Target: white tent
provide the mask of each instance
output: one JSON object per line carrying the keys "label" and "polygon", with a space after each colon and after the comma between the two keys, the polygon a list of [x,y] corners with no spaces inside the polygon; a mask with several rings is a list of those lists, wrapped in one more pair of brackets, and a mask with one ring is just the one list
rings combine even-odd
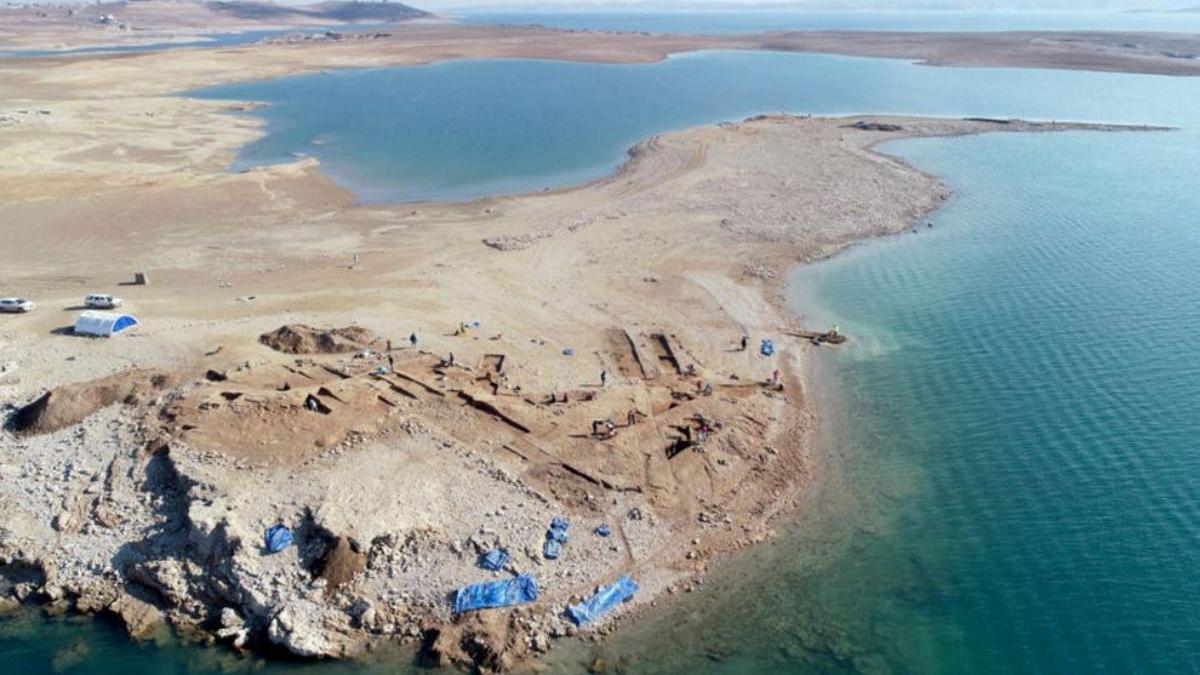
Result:
{"label": "white tent", "polygon": [[74,334],[109,337],[139,323],[132,315],[116,313],[92,311],[84,311],[79,316],[74,325]]}

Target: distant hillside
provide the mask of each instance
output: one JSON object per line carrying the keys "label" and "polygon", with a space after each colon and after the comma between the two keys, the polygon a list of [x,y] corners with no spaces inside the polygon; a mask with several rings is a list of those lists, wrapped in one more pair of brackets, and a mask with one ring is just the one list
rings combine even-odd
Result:
{"label": "distant hillside", "polygon": [[310,18],[344,22],[363,21],[385,23],[429,16],[426,12],[398,2],[363,2],[355,1],[331,1],[310,5],[286,6],[267,2],[241,1],[225,2],[221,1],[207,3],[214,11],[241,19],[264,20],[285,20],[295,18]]}

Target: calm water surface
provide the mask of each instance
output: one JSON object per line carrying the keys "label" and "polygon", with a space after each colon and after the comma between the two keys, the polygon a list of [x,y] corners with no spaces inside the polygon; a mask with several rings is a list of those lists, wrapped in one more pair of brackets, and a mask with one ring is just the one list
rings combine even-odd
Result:
{"label": "calm water surface", "polygon": [[[622,630],[600,652],[630,672],[1189,673],[1200,671],[1200,452],[1200,183],[1200,81],[1129,75],[922,68],[898,62],[794,55],[714,53],[682,57],[657,65],[607,66],[519,61],[474,62],[296,78],[206,92],[207,96],[267,100],[268,135],[242,158],[248,164],[310,151],[366,198],[463,195],[597,175],[609,169],[630,142],[650,133],[767,110],[834,113],[864,111],[1011,115],[1177,124],[1184,130],[1172,133],[1004,135],[896,142],[885,148],[950,181],[957,196],[933,218],[935,228],[872,243],[795,274],[789,287],[796,310],[815,326],[837,321],[856,338],[847,348],[823,352],[814,367],[822,413],[821,480],[811,508],[773,544],[708,577],[705,589],[655,617]],[[391,673],[407,670],[406,656],[375,667],[283,664],[233,659],[223,651],[130,643],[102,623],[24,617],[0,623],[0,661],[14,672],[111,674],[252,672]],[[576,645],[554,655],[550,672],[580,672],[592,649]],[[363,152],[371,138],[379,153]]]}
{"label": "calm water surface", "polygon": [[201,98],[260,101],[270,104],[254,113],[267,121],[267,136],[245,147],[234,168],[285,162],[301,152],[319,158],[325,171],[367,201],[466,199],[496,193],[541,190],[605,176],[625,159],[628,147],[651,134],[775,111],[827,114],[867,112],[917,113],[936,116],[993,115],[1177,124],[1200,115],[1200,110],[1177,103],[1196,94],[1196,81],[1162,77],[1056,71],[916,67],[904,61],[787,53],[727,52],[686,53],[657,64],[614,65],[524,60],[453,61],[426,66],[324,73],[210,88],[190,94]]}

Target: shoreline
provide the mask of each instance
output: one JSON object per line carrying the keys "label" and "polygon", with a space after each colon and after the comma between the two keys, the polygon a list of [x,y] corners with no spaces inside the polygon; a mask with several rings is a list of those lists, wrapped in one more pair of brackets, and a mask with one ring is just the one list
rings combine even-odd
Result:
{"label": "shoreline", "polygon": [[[97,583],[67,554],[41,549],[51,528],[102,553],[130,535],[94,505],[75,511],[88,488],[70,481],[54,488],[49,502],[17,504],[11,491],[20,485],[0,480],[0,510],[26,534],[0,541],[7,557],[43,571],[40,585],[24,586],[23,596],[86,611],[113,612],[136,634],[163,619],[212,640],[266,642],[304,656],[351,656],[365,643],[418,638],[445,661],[475,660],[460,645],[475,639],[490,644],[484,661],[503,670],[549,647],[548,639],[572,634],[556,610],[617,571],[635,569],[643,588],[636,607],[682,592],[705,577],[712,561],[772,537],[775,522],[795,510],[814,478],[810,445],[815,421],[800,369],[805,366],[803,345],[781,344],[785,390],[782,398],[751,383],[761,381],[763,363],[726,345],[739,331],[771,335],[793,322],[783,303],[780,266],[823,258],[863,239],[905,230],[941,203],[945,186],[929,175],[870,148],[883,141],[906,137],[986,132],[1126,128],[916,118],[806,118],[760,116],[743,122],[662,134],[640,144],[624,171],[589,185],[557,193],[491,198],[484,203],[356,207],[343,202],[334,211],[340,226],[323,225],[308,234],[321,249],[362,221],[365,233],[387,238],[391,227],[405,235],[388,248],[366,249],[365,276],[310,253],[291,263],[254,238],[285,231],[293,244],[299,234],[289,223],[309,211],[313,181],[329,182],[309,169],[272,169],[159,188],[165,204],[198,190],[239,197],[234,217],[200,211],[195,225],[158,226],[165,241],[213,241],[213,228],[239,238],[267,262],[264,271],[230,275],[236,291],[205,291],[195,274],[174,277],[154,269],[157,284],[133,296],[143,315],[172,306],[180,291],[194,298],[186,332],[174,335],[170,321],[150,322],[141,336],[93,346],[35,333],[17,342],[18,361],[33,363],[31,386],[19,385],[22,399],[49,385],[111,373],[115,355],[184,379],[132,405],[73,419],[61,433],[21,438],[22,466],[40,472],[46,445],[82,432],[100,457],[75,456],[72,462],[112,461],[105,472],[166,461],[171,472],[149,489],[174,506],[167,512],[188,540],[156,543],[172,553],[116,570],[119,579],[151,594],[135,604],[120,584]],[[420,313],[431,352],[398,354],[433,397],[411,390],[402,414],[352,407],[320,432],[319,452],[266,453],[240,438],[300,449],[315,439],[297,426],[299,436],[281,436],[266,408],[266,425],[223,427],[238,398],[281,398],[263,386],[291,361],[252,343],[253,335],[299,318],[334,324],[371,310],[370,329],[403,336],[408,320],[385,318]],[[612,395],[645,408],[648,425],[666,431],[690,408],[734,422],[708,454],[690,452],[664,473],[641,474],[645,439],[596,444],[571,435],[595,414],[586,401],[556,412],[539,405],[504,414],[520,414],[522,427],[544,429],[502,453],[482,440],[502,431],[486,416],[446,407],[435,399],[451,395],[481,400],[477,384],[432,363],[435,355],[452,349],[469,364],[498,351],[517,364],[510,373],[527,391],[568,386],[586,392],[589,368],[551,354],[538,341],[593,354],[622,376]],[[502,544],[534,540],[556,510],[583,521],[569,569],[522,557],[519,565],[571,575],[552,578],[535,612],[499,613],[448,624],[440,597],[384,602],[413,584],[371,570],[406,569],[443,590],[479,577],[462,548],[479,537],[452,525],[454,520],[471,526],[501,512],[485,497],[491,490],[515,490],[506,498],[530,515],[499,531]],[[390,475],[395,449],[430,467],[430,486],[449,477],[472,486],[479,498],[426,512],[435,534],[401,546],[404,535],[390,529],[417,505],[403,501],[400,513],[385,505],[354,504],[362,489],[341,467],[369,465],[374,473]],[[294,576],[291,567],[248,549],[258,526],[282,516],[323,556],[350,540],[367,550],[353,592],[325,600],[313,593],[331,584],[318,566]],[[699,377],[720,383],[722,395],[709,399],[688,394],[694,383],[677,360],[675,374],[630,371],[623,348],[606,337],[621,324],[632,344],[644,335],[669,334],[674,357],[696,364]],[[487,294],[483,319],[496,333],[479,343],[440,333]],[[403,283],[430,283],[444,305],[373,310]],[[590,520],[621,522],[626,553],[588,551]],[[139,512],[136,483],[100,490],[141,528],[160,516]],[[812,174],[804,191],[777,205],[766,197],[782,179]],[[105,245],[162,256],[160,244],[120,236]],[[239,320],[222,322],[231,294],[255,293]],[[370,376],[355,375],[338,397],[351,402],[362,394]],[[237,572],[189,572],[198,560],[228,561]],[[363,369],[346,357],[311,357],[337,369]],[[294,495],[280,510],[257,484]],[[862,196],[853,182],[878,179],[884,192]],[[208,585],[210,577],[241,590],[233,601]],[[208,367],[231,382],[186,382]],[[557,458],[544,463],[519,444],[531,442]],[[547,291],[509,291],[529,283],[532,268]],[[798,230],[786,214],[804,211],[814,222]],[[317,289],[332,285],[346,290],[322,303]],[[621,269],[587,262],[601,250]],[[437,490],[416,495],[422,503],[442,504]],[[808,199],[834,189],[846,202]],[[168,450],[140,451],[165,436]],[[558,463],[591,479],[555,473]],[[75,358],[68,370],[46,356]],[[114,187],[121,208],[132,191]],[[531,298],[554,303],[549,316]],[[653,402],[676,397],[678,410]]]}
{"label": "shoreline", "polygon": [[[235,158],[226,172],[231,174],[278,169],[299,168],[315,170],[353,197],[355,206],[389,208],[408,206],[421,207],[482,206],[506,199],[534,198],[540,196],[556,196],[613,183],[635,171],[639,155],[651,150],[656,138],[700,127],[744,124],[758,118],[816,117],[827,120],[864,120],[880,117],[900,117],[900,115],[861,113],[850,113],[842,115],[802,115],[783,111],[779,113],[758,113],[739,120],[731,119],[697,125],[677,127],[656,132],[630,145],[623,153],[623,159],[605,167],[603,172],[590,179],[547,186],[540,189],[522,189],[509,192],[494,192],[460,199],[448,198],[430,199],[362,200],[355,185],[323,170],[321,159],[314,154],[293,152],[294,159],[285,162],[262,164],[236,170],[232,167],[239,160],[240,150],[235,151]],[[968,135],[978,133],[1044,133],[1058,131],[1083,131],[1106,132],[1121,131],[1154,132],[1179,131],[1179,127],[1119,122],[1068,122],[1060,124],[1052,120],[1028,118],[986,118],[990,122],[1001,125],[1015,124],[1028,125],[1023,128],[974,131],[951,135]],[[217,100],[251,110],[237,112],[258,120],[265,128],[265,118],[255,117],[253,110],[269,107],[267,103],[230,99]],[[878,145],[904,139],[883,139],[868,149],[900,162],[932,179],[939,178],[910,164],[901,157],[877,149]],[[921,119],[950,123],[975,120],[983,121],[985,118],[921,115]],[[248,142],[255,142],[267,136],[268,132],[263,131],[261,136]]]}
{"label": "shoreline", "polygon": [[[376,65],[406,65],[415,62],[408,52],[415,46],[443,48],[457,42],[459,48],[445,51],[446,57],[461,58],[548,58],[555,54],[570,60],[628,63],[665,58],[668,54],[713,49],[778,51],[906,60],[920,65],[971,68],[1031,68],[1200,77],[1200,65],[1194,56],[1200,51],[1200,34],[1135,31],[1063,30],[986,32],[811,30],[724,34],[651,33],[556,29],[539,26],[467,24],[412,18],[390,26],[391,33],[363,34],[349,40],[304,39],[300,40],[277,39],[199,50],[217,59],[251,54],[272,59],[290,59],[297,68],[292,73],[321,69],[334,62],[370,56]],[[98,53],[55,56],[0,58],[0,65],[14,61],[42,61],[46,67],[105,60],[162,60],[165,55],[180,55],[182,51],[167,49],[160,51]],[[330,26],[326,23],[300,25],[264,24],[224,30],[220,34],[266,30],[308,30]],[[305,65],[311,51],[326,52],[320,62]],[[352,36],[357,23],[344,23]],[[302,46],[306,53],[295,53]]]}

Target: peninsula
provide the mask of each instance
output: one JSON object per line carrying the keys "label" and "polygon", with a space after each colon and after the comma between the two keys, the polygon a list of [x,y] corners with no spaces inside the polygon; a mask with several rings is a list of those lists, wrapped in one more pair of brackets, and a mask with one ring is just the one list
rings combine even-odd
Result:
{"label": "peninsula", "polygon": [[[168,625],[188,636],[249,649],[268,645],[305,657],[352,657],[383,641],[419,641],[431,659],[505,671],[549,648],[554,637],[601,634],[617,621],[703,583],[708,568],[726,554],[769,538],[780,519],[800,508],[823,469],[808,450],[816,419],[805,371],[829,326],[803,326],[782,307],[779,287],[789,266],[826,257],[859,240],[909,231],[949,195],[944,184],[873,147],[900,138],[1000,132],[1121,131],[1132,127],[981,119],[759,117],[652,137],[638,144],[615,176],[573,188],[463,202],[361,206],[310,159],[233,174],[226,171],[239,147],[263,134],[259,121],[230,113],[249,104],[188,99],[177,94],[197,86],[308,71],[491,56],[644,62],[698,47],[821,49],[813,36],[689,37],[414,25],[358,40],[278,41],[229,49],[0,61],[0,260],[7,284],[38,300],[38,311],[5,319],[0,330],[0,394],[9,402],[0,450],[0,608],[37,601],[56,611],[112,612],[139,638]],[[100,341],[69,334],[70,312],[94,283],[119,284],[127,307],[143,322],[131,335]],[[464,585],[528,574],[538,580],[539,600],[521,607],[453,615],[449,596]],[[581,629],[563,613],[624,574],[636,579],[638,594],[617,611]],[[548,529],[557,517],[569,522],[570,536],[549,556]],[[1159,68],[1166,60],[1084,60],[1088,66]],[[292,544],[275,553],[265,531],[286,526]],[[498,549],[508,554],[499,571],[481,570],[479,558]],[[1011,43],[992,52],[1037,60]],[[868,49],[901,49],[883,38]],[[965,57],[928,53],[932,63]]]}

